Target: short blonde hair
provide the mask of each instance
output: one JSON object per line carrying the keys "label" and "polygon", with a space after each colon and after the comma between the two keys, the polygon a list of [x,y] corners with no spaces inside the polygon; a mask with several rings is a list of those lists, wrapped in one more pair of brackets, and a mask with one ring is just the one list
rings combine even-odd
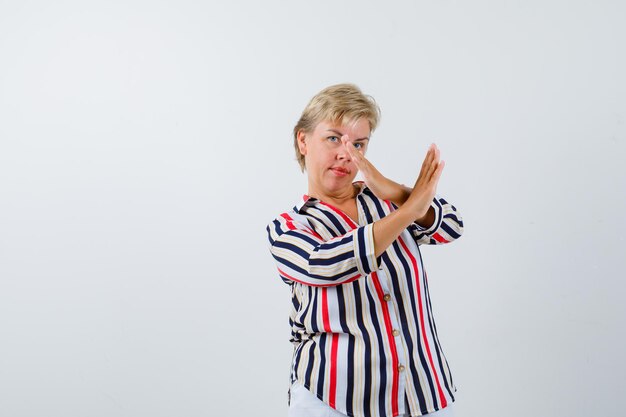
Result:
{"label": "short blonde hair", "polygon": [[305,157],[300,153],[297,136],[300,131],[311,133],[320,122],[325,121],[342,124],[362,118],[368,119],[371,133],[377,127],[380,117],[380,109],[372,96],[363,94],[357,85],[344,83],[327,87],[314,96],[307,105],[293,130],[294,144],[297,160],[303,172],[305,168]]}

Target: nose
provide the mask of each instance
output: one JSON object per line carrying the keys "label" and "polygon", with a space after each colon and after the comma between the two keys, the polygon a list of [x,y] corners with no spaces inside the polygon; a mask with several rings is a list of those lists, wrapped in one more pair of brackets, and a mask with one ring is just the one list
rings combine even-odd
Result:
{"label": "nose", "polygon": [[348,139],[347,135],[345,135],[341,137],[341,144],[338,149],[337,158],[341,160],[347,160],[349,163],[351,160],[351,158],[347,148],[348,144]]}
{"label": "nose", "polygon": [[339,148],[337,154],[337,158],[340,160],[346,160],[349,162],[351,159],[347,149],[347,146],[344,142]]}

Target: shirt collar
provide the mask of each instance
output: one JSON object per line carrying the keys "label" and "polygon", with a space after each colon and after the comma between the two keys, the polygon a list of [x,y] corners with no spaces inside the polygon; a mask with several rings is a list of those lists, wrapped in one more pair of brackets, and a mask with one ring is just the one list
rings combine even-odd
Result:
{"label": "shirt collar", "polygon": [[[298,201],[295,206],[296,212],[301,212],[302,208],[306,206],[310,206],[315,204],[319,200],[306,194],[304,194]],[[366,187],[365,183],[362,181],[355,181],[353,184],[359,188],[359,192],[357,196],[363,192]]]}

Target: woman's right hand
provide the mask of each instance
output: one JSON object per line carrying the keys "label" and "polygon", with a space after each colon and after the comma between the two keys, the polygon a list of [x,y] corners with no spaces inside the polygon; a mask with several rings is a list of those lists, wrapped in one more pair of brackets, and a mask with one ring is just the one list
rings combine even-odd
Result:
{"label": "woman's right hand", "polygon": [[438,183],[445,164],[443,160],[440,161],[440,151],[434,143],[430,145],[422,165],[421,170],[412,191],[403,208],[406,206],[414,214],[416,219],[421,219],[426,215],[435,196]]}

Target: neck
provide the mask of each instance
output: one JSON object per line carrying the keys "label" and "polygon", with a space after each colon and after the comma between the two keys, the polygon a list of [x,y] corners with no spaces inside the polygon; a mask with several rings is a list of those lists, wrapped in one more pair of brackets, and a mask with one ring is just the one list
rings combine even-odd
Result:
{"label": "neck", "polygon": [[324,192],[318,190],[313,184],[309,183],[308,195],[322,201],[335,206],[340,206],[349,201],[355,198],[358,193],[358,189],[356,185],[352,184],[350,186],[340,190],[332,192],[328,191]]}

